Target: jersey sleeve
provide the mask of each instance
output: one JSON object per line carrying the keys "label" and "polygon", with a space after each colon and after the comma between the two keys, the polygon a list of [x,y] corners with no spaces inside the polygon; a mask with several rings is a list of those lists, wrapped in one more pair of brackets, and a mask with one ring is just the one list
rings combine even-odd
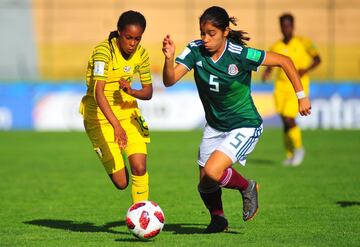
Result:
{"label": "jersey sleeve", "polygon": [[111,56],[109,47],[106,46],[102,44],[95,48],[92,56],[93,66],[92,72],[93,74],[93,79],[96,80],[106,80],[108,76],[108,70],[110,58]]}
{"label": "jersey sleeve", "polygon": [[315,44],[315,43],[310,40],[310,39],[302,37],[300,40],[301,40],[301,42],[304,46],[307,53],[312,57],[318,56],[319,54],[319,53]]}
{"label": "jersey sleeve", "polygon": [[253,71],[257,71],[259,66],[261,65],[265,58],[266,54],[267,53],[263,50],[253,49],[255,48],[244,47],[243,50],[240,55],[242,65],[245,70]]}
{"label": "jersey sleeve", "polygon": [[141,83],[144,84],[148,84],[152,83],[151,71],[150,64],[150,59],[147,51],[145,49],[142,51],[141,58],[141,64],[139,70],[139,74]]}
{"label": "jersey sleeve", "polygon": [[175,61],[176,63],[184,65],[189,71],[194,67],[195,61],[195,55],[193,50],[192,49],[192,43],[191,43],[187,45],[187,46],[179,56],[177,57]]}

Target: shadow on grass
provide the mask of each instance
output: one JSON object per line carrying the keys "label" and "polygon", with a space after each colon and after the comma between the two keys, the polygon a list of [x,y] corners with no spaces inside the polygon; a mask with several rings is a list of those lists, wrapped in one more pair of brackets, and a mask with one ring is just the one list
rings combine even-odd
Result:
{"label": "shadow on grass", "polygon": [[256,159],[251,158],[247,161],[250,163],[252,164],[250,165],[275,165],[279,162],[277,162],[274,160],[265,159],[261,159],[255,158]]}
{"label": "shadow on grass", "polygon": [[69,220],[63,220],[43,219],[40,219],[36,220],[26,221],[22,223],[33,225],[41,226],[50,228],[59,229],[77,232],[104,232],[118,234],[128,234],[128,231],[124,232],[116,231],[112,230],[111,228],[119,226],[125,226],[125,222],[124,221],[120,221],[110,222],[100,226],[97,226],[92,223],[88,222],[76,222]]}
{"label": "shadow on grass", "polygon": [[336,204],[338,204],[340,206],[345,208],[346,207],[356,206],[360,206],[360,202],[358,201],[337,201]]}
{"label": "shadow on grass", "polygon": [[[207,225],[203,224],[166,224],[164,227],[163,231],[172,232],[174,233],[172,234],[203,234],[203,232],[205,229]],[[239,232],[231,231],[229,230],[224,232],[226,234],[239,234]]]}
{"label": "shadow on grass", "polygon": [[142,239],[136,238],[135,236],[133,237],[126,238],[120,239],[115,239],[116,242],[152,242],[155,240],[153,239]]}
{"label": "shadow on grass", "polygon": [[[124,234],[128,235],[131,233],[127,231],[116,231],[111,228],[122,226],[126,227],[124,221],[119,221],[109,222],[103,225],[97,226],[92,223],[88,222],[77,222],[69,220],[40,219],[36,220],[26,221],[22,223],[50,228],[78,232],[82,232],[86,233],[93,232],[103,232],[115,234]],[[164,226],[163,232],[171,232],[174,234],[202,234],[207,225],[202,224],[195,224],[179,223],[173,224],[169,223]],[[144,241],[139,239],[133,238],[128,238],[124,239],[118,239],[114,241],[129,241],[133,242],[140,241]],[[232,231],[226,231],[225,234],[241,234],[240,232]]]}

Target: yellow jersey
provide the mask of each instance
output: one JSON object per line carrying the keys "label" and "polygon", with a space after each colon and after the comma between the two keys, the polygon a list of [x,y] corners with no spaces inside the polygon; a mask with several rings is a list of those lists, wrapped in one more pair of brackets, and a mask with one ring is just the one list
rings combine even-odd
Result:
{"label": "yellow jersey", "polygon": [[[98,106],[95,97],[95,91],[96,81],[106,81],[104,92],[105,96],[108,101],[111,108],[117,118],[122,119],[129,118],[138,108],[137,102],[135,98],[125,93],[119,86],[119,81],[121,77],[127,80],[131,83],[135,74],[138,74],[142,84],[151,84],[152,80],[150,70],[150,64],[148,52],[140,45],[138,45],[136,50],[128,59],[124,59],[116,44],[116,38],[114,38],[109,42],[107,39],[95,47],[89,59],[88,64],[86,77],[87,91],[86,96],[83,97],[81,104],[80,111],[83,115],[85,120],[92,121],[107,120]],[[111,41],[112,47],[109,45]]]}
{"label": "yellow jersey", "polygon": [[[281,40],[277,41],[269,50],[289,57],[292,59],[297,70],[307,68],[312,62],[314,57],[318,55],[317,49],[314,43],[310,40],[306,38],[302,37],[295,36],[288,42],[290,43],[286,44]],[[279,89],[288,90],[286,89],[293,91],[292,86],[283,69],[277,68],[276,74],[275,85],[275,89]],[[301,80],[304,88],[308,87],[309,81],[309,76],[306,74],[301,77]]]}

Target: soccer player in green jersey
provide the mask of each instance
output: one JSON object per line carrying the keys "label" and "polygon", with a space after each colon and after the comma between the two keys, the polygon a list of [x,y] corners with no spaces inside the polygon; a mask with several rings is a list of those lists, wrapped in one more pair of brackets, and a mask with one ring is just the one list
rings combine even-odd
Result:
{"label": "soccer player in green jersey", "polygon": [[194,77],[200,98],[202,102],[207,123],[204,129],[202,141],[199,148],[198,162],[200,169],[200,180],[198,188],[201,197],[211,216],[210,223],[204,232],[209,233],[221,232],[227,229],[228,222],[224,215],[221,197],[221,188],[238,189],[243,199],[243,220],[248,221],[254,217],[258,209],[258,185],[256,181],[247,179],[242,176],[231,166],[236,162],[245,165],[247,155],[252,152],[263,130],[261,118],[253,102],[251,95],[251,72],[257,70],[260,65],[281,67],[289,78],[292,85],[298,97],[299,111],[301,115],[309,115],[311,107],[309,98],[304,95],[303,87],[298,74],[291,59],[285,56],[276,53],[250,48],[246,46],[247,37],[245,32],[232,30],[229,26],[230,22],[236,26],[236,19],[232,17],[221,7],[214,6],[207,9],[200,17],[200,24],[201,40],[192,41],[176,59],[176,66],[174,63],[175,45],[169,34],[164,38],[162,50],[165,56],[165,61],[163,71],[163,82],[166,87],[172,86],[188,72],[194,68]]}

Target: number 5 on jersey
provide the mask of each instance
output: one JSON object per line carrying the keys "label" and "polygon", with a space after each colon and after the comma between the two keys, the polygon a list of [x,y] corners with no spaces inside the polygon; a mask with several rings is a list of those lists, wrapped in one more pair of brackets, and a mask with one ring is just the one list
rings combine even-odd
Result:
{"label": "number 5 on jersey", "polygon": [[219,82],[215,80],[219,78],[218,77],[210,74],[209,83],[210,87],[210,91],[219,92]]}

